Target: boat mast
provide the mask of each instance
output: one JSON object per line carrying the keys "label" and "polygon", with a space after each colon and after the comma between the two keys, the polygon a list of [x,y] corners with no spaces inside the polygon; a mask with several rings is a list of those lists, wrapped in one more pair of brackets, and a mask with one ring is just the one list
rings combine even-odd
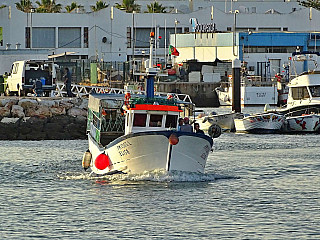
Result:
{"label": "boat mast", "polygon": [[149,65],[146,69],[147,78],[146,81],[146,92],[147,98],[154,98],[154,78],[157,74],[158,69],[157,68],[153,68],[153,52],[154,40],[155,40],[154,36],[154,32],[151,32],[150,35],[150,50],[149,61]]}

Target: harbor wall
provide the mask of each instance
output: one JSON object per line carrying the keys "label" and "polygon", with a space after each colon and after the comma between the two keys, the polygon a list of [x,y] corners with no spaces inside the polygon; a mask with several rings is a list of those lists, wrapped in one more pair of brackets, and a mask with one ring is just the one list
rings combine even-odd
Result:
{"label": "harbor wall", "polygon": [[0,140],[59,140],[82,139],[86,139],[86,127],[87,113],[88,99],[72,98],[36,98],[0,97]]}
{"label": "harbor wall", "polygon": [[[199,83],[181,82],[155,82],[156,91],[160,92],[173,93],[177,93],[188,94],[194,104],[198,107],[219,107],[219,100],[215,88],[220,87],[220,82],[215,83],[197,82]],[[115,88],[119,88],[123,89],[124,85],[116,82],[111,82],[110,86]]]}
{"label": "harbor wall", "polygon": [[196,107],[219,107],[219,102],[218,97],[215,91],[215,88],[220,86],[220,83],[207,83],[201,82],[197,83],[181,82],[170,82],[168,83],[155,83],[156,87],[157,87],[157,91],[162,92],[170,92],[188,94],[192,100],[193,103],[195,103]]}

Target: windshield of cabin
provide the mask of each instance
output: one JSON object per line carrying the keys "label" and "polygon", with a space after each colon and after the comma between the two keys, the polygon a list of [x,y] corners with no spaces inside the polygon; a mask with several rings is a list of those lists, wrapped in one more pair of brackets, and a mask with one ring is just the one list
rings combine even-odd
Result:
{"label": "windshield of cabin", "polygon": [[320,97],[320,86],[311,86],[309,87],[312,97]]}
{"label": "windshield of cabin", "polygon": [[307,89],[307,87],[303,86],[305,87],[293,87],[292,90],[292,98],[295,100],[303,99],[305,98],[309,98],[309,93]]}

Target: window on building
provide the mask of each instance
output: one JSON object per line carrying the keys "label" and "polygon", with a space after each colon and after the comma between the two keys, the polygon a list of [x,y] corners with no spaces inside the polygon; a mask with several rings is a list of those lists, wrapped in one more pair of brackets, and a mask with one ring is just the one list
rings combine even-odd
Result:
{"label": "window on building", "polygon": [[0,46],[3,46],[3,30],[2,29],[4,28],[0,27]]}
{"label": "window on building", "polygon": [[251,7],[252,13],[256,13],[256,7],[252,7],[252,9]]}
{"label": "window on building", "polygon": [[227,31],[232,31],[232,28],[231,27],[227,27]]}
{"label": "window on building", "polygon": [[184,33],[189,33],[189,27],[185,27],[184,29]]}
{"label": "window on building", "polygon": [[131,34],[131,27],[127,27],[127,48],[131,48],[131,41],[132,43]]}
{"label": "window on building", "polygon": [[147,114],[143,114],[135,113],[134,116],[133,126],[136,127],[144,127],[146,126],[146,122]]}
{"label": "window on building", "polygon": [[[245,53],[291,53],[296,51],[296,47],[290,46],[253,46],[244,46],[243,51]],[[302,46],[299,48],[302,49]],[[310,47],[309,51],[311,49]]]}
{"label": "window on building", "polygon": [[281,31],[281,28],[276,28],[278,27],[273,28],[269,27],[271,28],[258,28],[259,32],[260,31],[268,32]]}
{"label": "window on building", "polygon": [[166,116],[166,120],[165,127],[168,128],[176,128],[177,122],[177,117],[179,116],[175,115],[168,115]]}
{"label": "window on building", "polygon": [[309,98],[309,94],[307,88],[308,87],[296,87],[292,88],[292,96],[294,100],[301,100],[299,99]]}
{"label": "window on building", "polygon": [[89,32],[88,27],[84,27],[84,40],[83,38],[84,42],[84,48],[89,48]]}
{"label": "window on building", "polygon": [[150,116],[150,120],[149,127],[161,127],[162,123],[162,121],[163,115],[157,115],[153,114],[151,115]]}
{"label": "window on building", "polygon": [[60,27],[58,30],[58,47],[61,48],[81,48],[81,28],[79,27],[71,28],[73,27]]}
{"label": "window on building", "polygon": [[56,36],[54,27],[32,27],[30,36],[32,35],[31,40],[32,38],[32,48],[55,48],[55,36]]}
{"label": "window on building", "polygon": [[[164,48],[165,42],[165,30],[164,28],[160,28],[159,31],[159,35],[161,36],[161,40],[159,42],[159,46],[160,48]],[[171,35],[175,34],[175,29],[173,28],[167,28],[166,31],[166,37],[167,49],[170,43],[170,33]],[[182,28],[178,28],[177,26],[177,33],[182,33]]]}
{"label": "window on building", "polygon": [[283,31],[288,31],[288,27],[283,27]]}
{"label": "window on building", "polygon": [[26,27],[25,30],[25,46],[26,48],[30,48],[30,27]]}

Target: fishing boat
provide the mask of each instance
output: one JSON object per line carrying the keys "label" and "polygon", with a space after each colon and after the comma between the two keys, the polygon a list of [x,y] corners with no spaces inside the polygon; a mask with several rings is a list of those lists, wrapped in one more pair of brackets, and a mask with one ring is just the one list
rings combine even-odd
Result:
{"label": "fishing boat", "polygon": [[152,56],[154,40],[154,34],[150,34],[150,53],[149,68],[146,69],[147,76],[146,85],[146,95],[132,95],[128,92],[123,96],[124,103],[120,111],[115,113],[115,116],[123,114],[124,120],[124,135],[116,138],[110,142],[104,142],[102,127],[104,112],[108,112],[110,105],[110,99],[117,96],[110,96],[110,94],[90,94],[89,99],[89,108],[92,113],[92,117],[88,117],[88,125],[91,129],[88,133],[89,148],[84,155],[83,162],[83,167],[86,169],[91,168],[92,172],[98,175],[120,173],[140,174],[146,171],[162,170],[169,171],[180,171],[204,173],[206,162],[213,143],[212,137],[202,134],[190,132],[177,131],[179,117],[185,116],[195,106],[190,106],[190,102],[186,102],[177,100],[170,95],[166,98],[162,97],[154,96],[154,77],[157,73],[157,69],[153,67],[152,60]]}
{"label": "fishing boat", "polygon": [[284,116],[279,114],[273,113],[264,113],[260,114],[256,114],[247,116],[242,119],[234,119],[236,132],[257,133],[275,133],[279,132],[284,122],[285,118]]}

